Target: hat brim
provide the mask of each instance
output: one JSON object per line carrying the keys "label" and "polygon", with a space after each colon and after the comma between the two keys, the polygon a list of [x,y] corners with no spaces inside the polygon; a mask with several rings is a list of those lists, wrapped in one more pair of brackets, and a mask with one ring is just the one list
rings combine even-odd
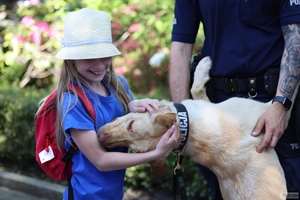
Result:
{"label": "hat brim", "polygon": [[111,57],[116,56],[121,54],[121,52],[111,43],[89,43],[91,44],[80,45],[68,47],[63,47],[55,56],[56,58],[66,60],[74,60],[89,59],[93,59]]}

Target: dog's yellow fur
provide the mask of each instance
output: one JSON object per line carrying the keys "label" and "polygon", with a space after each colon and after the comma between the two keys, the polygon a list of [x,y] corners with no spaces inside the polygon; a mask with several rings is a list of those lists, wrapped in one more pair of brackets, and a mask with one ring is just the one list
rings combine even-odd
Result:
{"label": "dog's yellow fur", "polygon": [[[207,57],[200,61],[195,72],[195,81],[191,90],[193,97],[199,100],[184,100],[182,103],[188,111],[189,117],[189,134],[184,153],[195,161],[211,169],[216,175],[218,179],[223,198],[228,200],[237,199],[249,200],[256,199],[283,199],[283,195],[287,193],[285,177],[277,156],[274,149],[266,149],[260,154],[255,151],[263,136],[256,137],[250,136],[259,118],[269,107],[271,103],[261,103],[253,100],[238,98],[233,98],[218,104],[211,103],[207,98],[204,85],[209,79],[208,73],[211,66],[211,59]],[[98,130],[99,141],[107,147],[122,146],[128,146],[135,152],[145,152],[154,149],[157,143],[161,137],[174,122],[179,122],[176,109],[171,101],[162,100],[160,102],[161,112],[150,115],[147,113],[130,113],[104,126]],[[168,169],[163,159],[169,155],[168,154],[160,160],[151,162],[154,175],[159,176],[165,173]]]}

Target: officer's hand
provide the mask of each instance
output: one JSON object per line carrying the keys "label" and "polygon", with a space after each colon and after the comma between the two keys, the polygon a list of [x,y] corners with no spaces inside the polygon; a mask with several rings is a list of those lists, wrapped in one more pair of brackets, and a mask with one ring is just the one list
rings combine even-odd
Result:
{"label": "officer's hand", "polygon": [[264,148],[274,148],[279,140],[283,134],[285,129],[286,117],[286,112],[287,112],[283,106],[280,103],[274,102],[268,110],[260,117],[256,126],[253,131],[252,136],[258,136],[263,130],[265,127],[265,133],[261,142],[257,149],[257,153],[261,153]]}

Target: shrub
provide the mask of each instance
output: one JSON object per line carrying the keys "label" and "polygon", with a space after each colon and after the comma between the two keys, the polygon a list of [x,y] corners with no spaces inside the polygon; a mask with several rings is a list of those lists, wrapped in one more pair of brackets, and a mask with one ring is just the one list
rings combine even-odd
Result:
{"label": "shrub", "polygon": [[10,162],[14,162],[21,167],[26,159],[34,157],[34,130],[33,121],[36,108],[37,97],[32,90],[22,90],[14,88],[5,88],[1,89],[0,96],[0,108],[1,112],[0,117],[0,135],[1,139],[0,152],[1,157]]}

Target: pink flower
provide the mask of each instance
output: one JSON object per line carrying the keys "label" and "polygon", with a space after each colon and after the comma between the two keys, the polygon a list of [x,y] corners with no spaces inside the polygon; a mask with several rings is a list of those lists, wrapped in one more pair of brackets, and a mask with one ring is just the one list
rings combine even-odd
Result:
{"label": "pink flower", "polygon": [[122,25],[119,23],[112,21],[111,25],[112,27],[112,35],[114,36],[118,34],[120,33],[118,32],[122,29]]}
{"label": "pink flower", "polygon": [[112,21],[111,24],[112,28],[115,29],[121,30],[122,29],[122,25],[121,24],[114,21]]}
{"label": "pink flower", "polygon": [[152,92],[156,90],[155,81],[154,79],[150,79],[151,89]]}
{"label": "pink flower", "polygon": [[48,37],[51,39],[55,38],[59,35],[60,31],[57,29],[50,29],[48,32]]}
{"label": "pink flower", "polygon": [[115,68],[116,73],[120,75],[124,75],[122,74],[126,73],[126,69],[123,67],[117,67],[119,68]]}
{"label": "pink flower", "polygon": [[131,12],[130,8],[128,7],[123,9],[122,8],[122,12],[125,14],[130,14]]}
{"label": "pink flower", "polygon": [[151,86],[151,90],[153,93],[156,89],[156,86],[154,85]]}
{"label": "pink flower", "polygon": [[37,44],[38,45],[42,44],[41,43],[42,37],[40,33],[41,32],[35,31],[30,35],[30,40]]}
{"label": "pink flower", "polygon": [[18,35],[15,35],[12,39],[12,43],[15,43],[13,44],[18,43],[24,44],[26,41],[26,39]]}
{"label": "pink flower", "polygon": [[131,8],[130,9],[133,11],[138,11],[138,7],[133,5],[129,7]]}
{"label": "pink flower", "polygon": [[30,5],[38,5],[40,2],[40,0],[30,0]]}
{"label": "pink flower", "polygon": [[148,35],[149,38],[153,38],[154,35],[153,32],[150,32]]}
{"label": "pink flower", "polygon": [[43,32],[47,32],[49,28],[49,24],[45,22],[37,22],[33,25],[40,31]]}
{"label": "pink flower", "polygon": [[126,40],[120,44],[120,48],[126,51],[127,52],[133,51],[137,51],[137,50],[141,49],[141,48],[140,44],[138,40],[128,39]]}
{"label": "pink flower", "polygon": [[122,11],[124,14],[131,14],[133,12],[138,10],[137,6],[128,6],[130,7],[123,8]]}
{"label": "pink flower", "polygon": [[139,32],[140,28],[140,25],[136,23],[134,24],[133,24],[129,27],[128,31],[132,33],[135,32]]}
{"label": "pink flower", "polygon": [[35,24],[35,21],[32,16],[26,16],[22,18],[21,23],[23,25],[26,27],[30,27]]}
{"label": "pink flower", "polygon": [[159,68],[155,70],[155,73],[158,75],[162,75],[162,70]]}

